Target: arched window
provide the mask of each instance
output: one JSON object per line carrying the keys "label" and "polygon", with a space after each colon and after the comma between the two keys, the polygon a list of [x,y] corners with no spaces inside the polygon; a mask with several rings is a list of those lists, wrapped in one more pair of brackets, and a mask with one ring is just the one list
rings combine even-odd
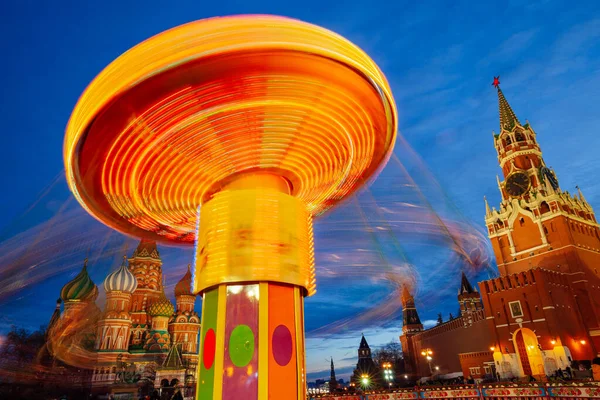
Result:
{"label": "arched window", "polygon": [[550,208],[548,204],[545,201],[541,203],[540,208],[540,212],[543,214],[550,212]]}
{"label": "arched window", "polygon": [[516,132],[515,136],[516,142],[520,142],[525,141],[525,139],[522,133],[520,132]]}

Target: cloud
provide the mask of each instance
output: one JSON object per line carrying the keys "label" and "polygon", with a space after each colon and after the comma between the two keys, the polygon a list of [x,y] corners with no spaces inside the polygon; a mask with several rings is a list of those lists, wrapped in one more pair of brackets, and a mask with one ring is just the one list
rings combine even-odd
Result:
{"label": "cloud", "polygon": [[422,321],[423,326],[427,329],[437,325],[437,320],[430,319]]}

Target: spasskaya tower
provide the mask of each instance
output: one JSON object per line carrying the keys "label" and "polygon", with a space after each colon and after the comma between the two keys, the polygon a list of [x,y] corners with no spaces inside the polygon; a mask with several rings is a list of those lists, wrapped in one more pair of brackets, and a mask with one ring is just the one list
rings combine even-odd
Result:
{"label": "spasskaya tower", "polygon": [[485,222],[501,277],[480,283],[486,315],[496,333],[495,356],[498,370],[502,371],[502,362],[507,369],[512,361],[505,356],[512,354],[519,360],[521,375],[541,375],[559,367],[564,367],[572,360],[592,359],[600,350],[600,235],[600,230],[593,210],[578,187],[575,196],[561,189],[556,173],[546,164],[539,144],[537,134],[529,123],[522,124],[513,111],[500,88],[498,76],[493,83],[497,90],[501,131],[492,137],[503,176],[496,178],[501,198],[499,208],[491,208],[485,199]]}

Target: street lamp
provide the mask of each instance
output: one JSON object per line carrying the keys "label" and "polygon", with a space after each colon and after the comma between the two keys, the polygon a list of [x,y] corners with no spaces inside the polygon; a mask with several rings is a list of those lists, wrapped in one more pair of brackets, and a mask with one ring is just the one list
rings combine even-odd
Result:
{"label": "street lamp", "polygon": [[382,364],[382,365],[384,376],[384,380],[388,382],[388,386],[392,387],[392,382],[394,379],[392,367],[392,363],[386,362]]}
{"label": "street lamp", "polygon": [[362,374],[361,376],[361,380],[362,386],[366,388],[369,385],[370,381],[369,376],[366,374]]}
{"label": "street lamp", "polygon": [[433,375],[433,371],[431,363],[432,359],[433,352],[432,350],[428,348],[421,351],[421,355],[425,357],[428,363],[431,375]]}

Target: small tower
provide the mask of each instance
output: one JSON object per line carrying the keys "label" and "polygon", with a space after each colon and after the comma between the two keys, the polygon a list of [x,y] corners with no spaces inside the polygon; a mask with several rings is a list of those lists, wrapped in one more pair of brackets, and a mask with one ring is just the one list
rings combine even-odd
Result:
{"label": "small tower", "polygon": [[371,359],[372,355],[371,354],[371,350],[363,334],[361,340],[359,347],[358,353],[359,359],[359,363],[361,359]]}
{"label": "small tower", "polygon": [[63,286],[61,293],[61,298],[64,303],[63,319],[76,318],[77,314],[95,301],[98,295],[98,289],[89,276],[87,269],[87,258],[86,258],[81,272],[72,280]]}
{"label": "small tower", "polygon": [[338,383],[336,378],[335,373],[333,358],[331,356],[331,362],[330,369],[331,367],[330,373],[329,388],[329,392],[331,393],[335,392],[338,387]]}
{"label": "small tower", "polygon": [[417,334],[423,331],[423,327],[415,305],[415,301],[413,296],[410,292],[408,287],[404,284],[402,291],[403,325],[402,330],[402,334],[399,338],[403,349],[405,368],[405,372],[410,375],[417,374],[418,369],[418,360],[416,355],[416,351],[412,337]]}
{"label": "small tower", "polygon": [[[191,291],[191,282],[192,276],[191,274],[190,265],[188,265],[187,272],[175,286],[174,292],[176,300],[176,310],[170,319],[168,329],[173,343],[181,346],[181,354],[186,364],[191,367],[197,363],[198,353],[198,342],[200,327],[200,319],[194,308],[196,297]],[[192,367],[191,371],[196,371]]]}
{"label": "small tower", "polygon": [[180,346],[176,344],[173,344],[170,349],[161,366],[159,366],[156,370],[155,382],[161,382],[165,380],[169,382],[171,387],[181,388],[185,385],[186,379],[186,375],[189,371],[186,367],[186,365],[180,353]]}
{"label": "small tower", "polygon": [[151,318],[151,328],[148,336],[145,342],[144,349],[149,352],[165,352],[169,351],[171,342],[168,330],[168,322],[174,312],[174,308],[171,302],[165,295],[163,286],[159,299],[151,304],[148,310],[148,313]]}
{"label": "small tower", "polygon": [[466,326],[472,325],[474,320],[473,317],[473,313],[483,309],[483,307],[479,292],[473,288],[463,270],[462,274],[460,287],[458,291],[458,299],[461,315],[463,317],[463,321]]}
{"label": "small tower", "polygon": [[131,332],[132,323],[129,311],[132,294],[137,289],[137,281],[135,277],[129,270],[126,265],[126,257],[125,255],[119,268],[105,278],[104,285],[106,296],[106,303],[103,318],[99,321],[96,339],[96,349],[101,351],[110,352],[120,352],[127,351]]}
{"label": "small tower", "polygon": [[417,310],[415,306],[415,302],[414,298],[406,286],[403,287],[402,296],[403,322],[403,333],[415,333],[419,332],[423,330],[423,326],[420,320]]}

